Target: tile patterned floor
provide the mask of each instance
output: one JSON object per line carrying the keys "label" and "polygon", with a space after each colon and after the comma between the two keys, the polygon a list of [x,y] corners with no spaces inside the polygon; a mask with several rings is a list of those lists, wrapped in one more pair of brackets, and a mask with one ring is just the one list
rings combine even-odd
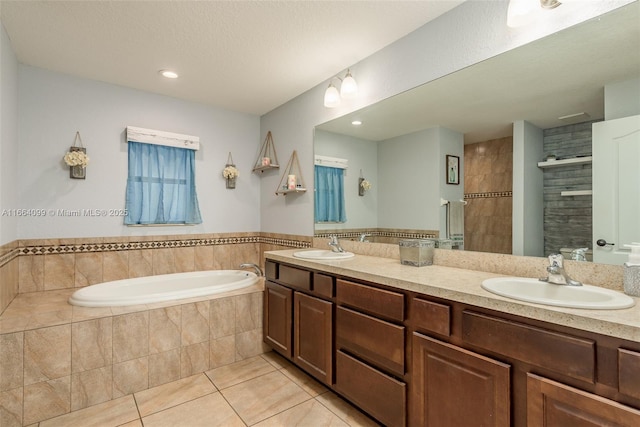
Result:
{"label": "tile patterned floor", "polygon": [[306,426],[310,427],[377,426],[375,422],[290,363],[275,353],[265,354],[212,370],[58,417],[40,422],[38,427],[118,427],[195,427],[202,426],[247,427]]}

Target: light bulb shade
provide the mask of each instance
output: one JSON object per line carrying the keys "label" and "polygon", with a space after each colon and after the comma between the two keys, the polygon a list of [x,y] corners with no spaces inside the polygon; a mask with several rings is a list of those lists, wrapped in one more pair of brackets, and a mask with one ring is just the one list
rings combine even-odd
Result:
{"label": "light bulb shade", "polygon": [[336,87],[332,84],[326,89],[324,97],[324,106],[328,108],[333,108],[339,106],[341,101],[339,92]]}
{"label": "light bulb shade", "polygon": [[538,8],[540,8],[540,0],[510,0],[507,13],[507,26],[513,28],[519,27],[530,23]]}
{"label": "light bulb shade", "polygon": [[352,76],[349,71],[342,81],[340,93],[341,96],[346,99],[350,99],[357,96],[358,88],[357,84],[355,80]]}

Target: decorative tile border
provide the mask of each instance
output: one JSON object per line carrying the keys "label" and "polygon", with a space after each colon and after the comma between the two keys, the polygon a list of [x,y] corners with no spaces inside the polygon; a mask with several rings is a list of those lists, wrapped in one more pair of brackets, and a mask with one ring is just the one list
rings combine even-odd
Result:
{"label": "decorative tile border", "polygon": [[33,255],[64,254],[121,251],[148,249],[157,249],[223,245],[246,244],[256,243],[274,245],[295,248],[310,248],[312,244],[308,241],[293,239],[256,236],[207,238],[169,240],[161,240],[117,242],[47,245],[38,245],[28,246],[12,249],[0,257],[0,268],[19,256]]}
{"label": "decorative tile border", "polygon": [[[366,230],[365,232],[368,236],[379,237],[384,237],[406,239],[433,239],[437,238],[437,234],[430,232],[426,232],[422,233],[418,232],[408,233],[410,232],[388,231]],[[333,235],[337,236],[338,238],[349,239],[357,239],[361,236],[363,232],[351,231],[346,232],[326,232],[316,233],[314,237],[321,238],[328,238]]]}
{"label": "decorative tile border", "polygon": [[512,197],[512,191],[507,191],[503,192],[497,192],[475,193],[468,193],[464,194],[464,198],[465,200],[469,199],[486,198],[493,198]]}

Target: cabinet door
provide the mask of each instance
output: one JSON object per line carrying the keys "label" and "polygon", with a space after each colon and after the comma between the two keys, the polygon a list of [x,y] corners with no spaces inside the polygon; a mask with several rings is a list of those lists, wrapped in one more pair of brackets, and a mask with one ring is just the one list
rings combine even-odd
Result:
{"label": "cabinet door", "polygon": [[419,334],[413,333],[413,362],[412,389],[410,402],[411,412],[411,426],[510,426],[510,366],[452,345]]}
{"label": "cabinet door", "polygon": [[265,343],[269,344],[276,351],[289,358],[292,357],[292,308],[293,290],[268,281],[265,283],[264,300],[264,323],[263,330]]}
{"label": "cabinet door", "polygon": [[527,377],[527,427],[562,427],[566,426],[577,427],[615,426],[635,427],[640,426],[640,411],[599,396],[529,373]]}
{"label": "cabinet door", "polygon": [[332,325],[332,303],[297,292],[294,292],[294,360],[296,364],[321,381],[329,385],[332,383],[332,344],[333,340]]}

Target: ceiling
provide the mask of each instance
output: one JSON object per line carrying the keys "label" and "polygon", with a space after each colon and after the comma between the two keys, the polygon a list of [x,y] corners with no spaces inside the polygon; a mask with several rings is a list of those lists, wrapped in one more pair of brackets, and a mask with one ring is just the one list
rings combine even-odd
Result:
{"label": "ceiling", "polygon": [[[542,129],[546,129],[587,120],[602,119],[604,115],[604,88],[606,84],[640,77],[640,2],[635,2],[614,11],[482,62],[319,126],[320,129],[374,141],[379,141],[439,125],[464,134],[465,143],[486,141],[511,135],[514,121],[525,120]],[[589,118],[577,117],[575,121],[559,120],[560,117],[582,112],[589,114]],[[360,126],[354,126],[350,123],[357,119],[364,123]]]}
{"label": "ceiling", "polygon": [[[96,80],[211,105],[234,111],[262,115],[328,79],[458,5],[461,1],[202,1],[45,1],[1,0],[0,15],[19,63],[85,78]],[[180,75],[180,79],[168,80],[157,74],[160,69],[172,69]]]}

